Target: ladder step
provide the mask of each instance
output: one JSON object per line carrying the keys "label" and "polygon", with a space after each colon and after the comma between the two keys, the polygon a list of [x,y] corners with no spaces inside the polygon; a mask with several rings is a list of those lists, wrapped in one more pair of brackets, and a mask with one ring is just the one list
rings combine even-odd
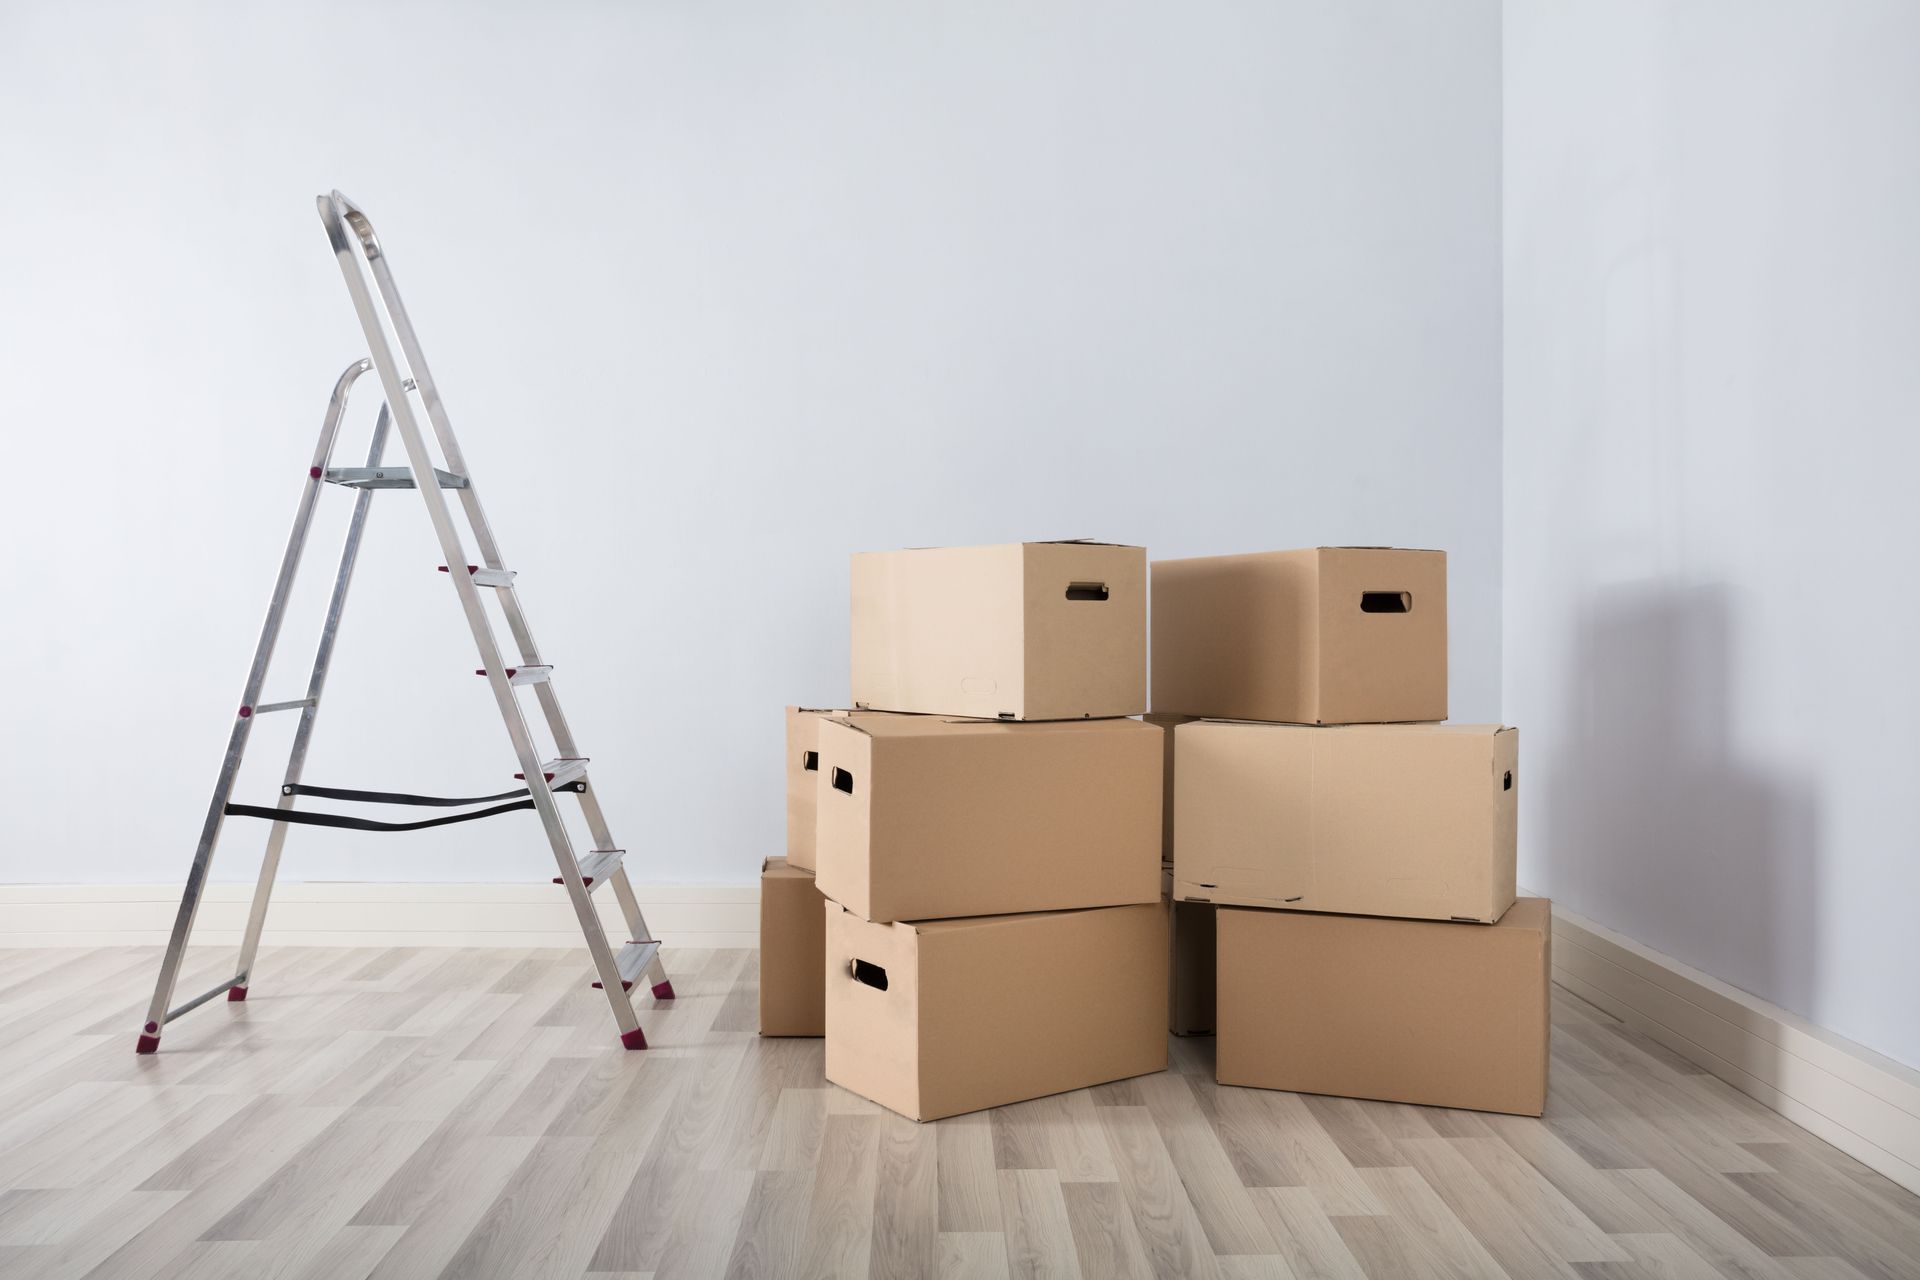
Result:
{"label": "ladder step", "polygon": [[[621,866],[625,851],[620,849],[595,850],[578,862],[578,869],[589,892],[594,891],[611,876],[614,871]],[[552,884],[565,884],[563,877],[553,877]]]}
{"label": "ladder step", "polygon": [[[584,777],[590,759],[585,757],[576,758],[558,758],[545,762],[542,766],[543,775],[551,790],[557,790],[565,784]],[[516,772],[514,778],[525,780],[525,774]]]}
{"label": "ladder step", "polygon": [[317,699],[309,697],[298,699],[257,705],[250,709],[250,714],[262,714],[292,709],[309,707],[317,705]]}
{"label": "ladder step", "polygon": [[[621,976],[623,988],[630,988],[646,970],[659,950],[661,945],[657,940],[629,941],[616,955],[616,967]],[[597,989],[603,985],[597,981],[592,984]]]}
{"label": "ladder step", "polygon": [[[510,685],[521,686],[545,683],[550,679],[553,669],[552,665],[531,665],[525,666],[504,668]],[[483,677],[487,674],[486,669],[476,669],[475,674]]]}
{"label": "ladder step", "polygon": [[[491,568],[468,564],[467,571],[476,585],[491,587],[506,587],[511,585],[515,577],[515,571]],[[442,565],[437,568],[444,573],[449,571],[447,566]]]}
{"label": "ladder step", "polygon": [[[324,479],[329,483],[357,489],[413,489],[417,487],[411,468],[402,467],[356,468],[331,468],[325,471]],[[457,475],[435,468],[434,472],[441,489],[467,489],[470,483],[467,477]]]}

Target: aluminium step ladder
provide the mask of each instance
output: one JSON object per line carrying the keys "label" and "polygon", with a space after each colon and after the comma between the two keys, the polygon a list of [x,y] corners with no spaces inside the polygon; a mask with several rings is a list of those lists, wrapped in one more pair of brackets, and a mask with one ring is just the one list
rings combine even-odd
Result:
{"label": "aluminium step ladder", "polygon": [[[258,945],[289,824],[384,832],[414,830],[531,809],[539,815],[572,906],[626,1049],[647,1046],[629,992],[643,974],[657,1000],[672,1000],[672,988],[588,775],[588,760],[578,750],[516,594],[513,571],[506,569],[372,223],[338,190],[317,198],[318,207],[368,344],[369,356],[349,365],[334,387],[153,995],[136,1047],[143,1054],[155,1052],[165,1024],[225,992],[229,1001],[245,1001],[251,985]],[[517,760],[522,788],[483,796],[449,798],[304,785],[304,766],[372,497],[387,489],[418,489],[438,537],[446,571],[472,631],[481,663]],[[271,822],[235,975],[203,994],[169,1007],[225,818],[232,815]],[[263,704],[260,697],[319,495],[328,484],[356,491],[354,503],[305,696]],[[270,807],[234,803],[231,794],[255,717],[284,710],[300,714],[278,802]],[[377,416],[365,467],[333,467],[330,458],[351,389],[369,368],[377,371],[386,399]],[[300,796],[355,802],[466,809],[462,812],[403,823],[294,808]],[[624,916],[629,940],[616,952],[602,927],[590,895],[609,884]],[[531,685],[557,750],[556,758],[542,762],[516,693]],[[562,793],[576,796],[595,847],[577,858],[557,804]],[[481,597],[489,589],[504,616],[519,659],[504,657]],[[445,495],[457,494],[480,561],[470,564]],[[436,467],[415,415],[416,395],[437,439],[445,468]],[[388,428],[397,428],[409,466],[383,465]],[[405,360],[402,366],[388,340],[389,329]]]}

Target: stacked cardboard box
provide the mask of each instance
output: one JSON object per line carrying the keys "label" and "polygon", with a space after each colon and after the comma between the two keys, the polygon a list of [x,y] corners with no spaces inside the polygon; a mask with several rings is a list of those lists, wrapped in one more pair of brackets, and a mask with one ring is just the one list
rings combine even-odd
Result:
{"label": "stacked cardboard box", "polygon": [[1380,548],[1320,549],[1157,562],[1153,566],[1153,699],[1156,716],[1201,718],[1170,724],[1174,909],[1216,910],[1218,1078],[1223,1083],[1532,1114],[1544,1108],[1549,912],[1539,900],[1515,901],[1517,731],[1500,725],[1445,725],[1447,682],[1445,554]]}
{"label": "stacked cardboard box", "polygon": [[[836,712],[788,711],[789,858],[763,872],[762,1031],[799,1024],[769,1018],[766,1001],[780,970],[819,973],[827,1078],[914,1119],[933,1119],[1165,1068],[1169,922],[1161,885],[1163,730],[1129,718],[1145,712],[1147,563],[1142,548],[1071,542],[862,554],[852,560],[852,710]],[[808,870],[825,929],[805,952],[766,934],[765,892]]]}
{"label": "stacked cardboard box", "polygon": [[824,1033],[824,904],[815,884],[815,849],[819,726],[822,717],[840,713],[830,710],[788,706],[785,712],[786,856],[763,861],[760,890],[760,1032],[768,1036],[821,1037]]}

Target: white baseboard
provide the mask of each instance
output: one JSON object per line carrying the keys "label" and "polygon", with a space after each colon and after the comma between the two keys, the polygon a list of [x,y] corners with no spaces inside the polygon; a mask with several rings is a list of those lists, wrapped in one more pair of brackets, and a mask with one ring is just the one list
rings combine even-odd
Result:
{"label": "white baseboard", "polygon": [[[262,940],[269,945],[568,947],[583,945],[571,907],[561,888],[548,884],[468,884],[284,882],[277,886]],[[85,947],[166,943],[178,905],[181,888],[177,885],[0,885],[0,947]],[[634,885],[651,930],[667,945],[678,947],[757,947],[758,886]],[[196,944],[238,944],[253,890],[252,883],[216,883],[208,887],[193,935]],[[624,924],[610,892],[593,895],[610,935],[624,936]]]}
{"label": "white baseboard", "polygon": [[1920,1073],[1555,905],[1552,967],[1558,983],[1910,1190],[1920,1193]]}

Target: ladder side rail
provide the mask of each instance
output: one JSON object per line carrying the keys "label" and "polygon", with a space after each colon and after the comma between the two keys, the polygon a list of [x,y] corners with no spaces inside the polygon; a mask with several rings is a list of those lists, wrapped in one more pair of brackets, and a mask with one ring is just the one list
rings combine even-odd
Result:
{"label": "ladder side rail", "polygon": [[[572,843],[550,789],[546,786],[540,760],[514,694],[476,586],[467,573],[451,571],[452,580],[531,795],[554,852],[559,870],[623,1038],[639,1036],[639,1021],[623,988],[617,964],[582,880]],[[380,273],[391,279],[370,224],[356,211],[355,239],[349,239],[345,213],[352,205],[337,193],[317,202],[370,350],[369,354],[385,388],[394,423],[417,475],[431,475],[431,459],[412,410],[403,380],[354,249],[357,241]],[[443,494],[437,484],[418,485],[448,567],[466,564],[465,552]],[[441,442],[451,469],[465,475],[462,460],[448,433]],[[422,367],[412,369],[415,386],[431,387]],[[390,310],[399,337],[405,316],[394,318]],[[438,402],[422,390],[430,405]]]}
{"label": "ladder side rail", "polygon": [[[450,470],[468,478],[468,486],[458,493],[473,533],[479,560],[486,568],[501,569],[506,567],[454,433],[447,411],[370,220],[352,201],[336,190],[329,197],[336,215],[357,237],[392,327]],[[540,664],[539,652],[511,584],[499,591],[502,608],[524,665]],[[541,702],[555,733],[557,753],[565,758],[579,753],[552,694],[542,690]]]}
{"label": "ladder side rail", "polygon": [[[479,561],[488,568],[506,568],[440,395],[370,219],[337,190],[330,197],[335,214],[356,235],[398,341],[450,469],[468,478],[468,486],[457,492],[473,533]],[[495,591],[523,664],[536,665],[543,661],[512,583]],[[580,752],[550,681],[535,688],[559,757],[576,757]],[[633,939],[652,938],[624,867],[612,877],[612,885]],[[590,787],[580,798],[597,848],[616,847]],[[649,983],[657,990],[672,991],[657,952],[648,967]],[[462,561],[448,559],[450,567]]]}
{"label": "ladder side rail", "polygon": [[[336,190],[330,197],[337,214],[358,239],[381,300],[449,469],[468,478],[468,486],[458,493],[473,534],[478,559],[486,568],[501,569],[506,567],[451,424],[446,408],[371,222],[348,198]],[[501,605],[524,665],[538,665],[542,660],[511,585],[500,590]],[[551,694],[543,690],[540,701],[555,732],[557,754],[563,757],[577,755],[578,750]]]}
{"label": "ladder side rail", "polygon": [[156,1050],[160,1033],[169,1018],[168,1008],[200,903],[234,783],[250,732],[253,709],[265,680],[321,490],[324,473],[353,384],[370,365],[363,358],[347,368],[337,380],[327,408],[306,483],[297,510],[226,749],[137,1047],[140,1053]]}
{"label": "ladder side rail", "polygon": [[[321,698],[328,675],[339,628],[375,490],[358,490],[343,545],[336,577],[315,654],[300,719],[297,724],[277,808],[292,808],[296,799],[287,789],[301,781]],[[236,979],[229,999],[245,1000],[289,824],[275,820],[270,830],[242,943]],[[367,461],[368,467],[380,466],[390,422],[389,408],[383,403],[374,425]]]}
{"label": "ladder side rail", "polygon": [[[482,566],[498,570],[506,567],[423,350],[369,218],[338,190],[322,200],[331,203],[333,216],[355,234],[380,297],[386,320],[390,323],[449,469],[469,482],[457,492],[474,537],[476,554]],[[523,665],[542,665],[539,651],[511,583],[496,592]],[[542,686],[537,693],[554,737],[557,755],[566,758],[580,753],[552,691]]]}
{"label": "ladder side rail", "polygon": [[[342,234],[351,231],[380,294],[386,320],[390,324],[450,470],[465,476],[467,467],[434,380],[370,219],[348,198],[337,190],[321,198],[323,217],[328,219],[330,233],[338,226]],[[490,532],[479,540],[491,546]],[[505,567],[489,563],[492,568]]]}

